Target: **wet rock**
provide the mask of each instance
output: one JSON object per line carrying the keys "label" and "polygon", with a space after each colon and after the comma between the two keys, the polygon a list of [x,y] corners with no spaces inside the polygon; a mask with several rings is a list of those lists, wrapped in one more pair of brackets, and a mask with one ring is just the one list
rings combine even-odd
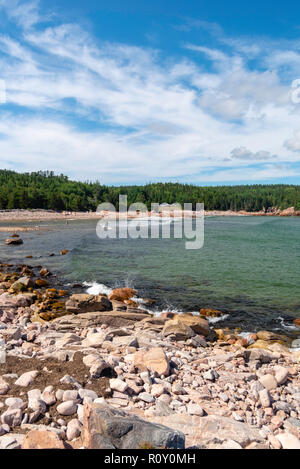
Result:
{"label": "wet rock", "polygon": [[129,300],[134,296],[137,294],[136,290],[129,288],[120,288],[118,289],[114,289],[110,295],[109,296],[109,300],[119,301],[124,302],[125,300]]}
{"label": "wet rock", "polygon": [[8,245],[19,245],[23,244],[23,240],[20,238],[8,238],[7,240],[6,238],[5,244]]}

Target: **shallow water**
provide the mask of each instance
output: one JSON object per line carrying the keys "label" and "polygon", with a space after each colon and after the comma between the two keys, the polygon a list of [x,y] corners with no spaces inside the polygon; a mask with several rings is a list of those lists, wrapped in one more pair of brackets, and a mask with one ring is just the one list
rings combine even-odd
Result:
{"label": "shallow water", "polygon": [[[107,287],[128,286],[137,288],[139,297],[156,299],[155,310],[199,311],[202,306],[220,309],[229,315],[219,325],[240,326],[245,330],[270,329],[293,333],[292,319],[300,316],[300,218],[258,217],[207,217],[205,221],[205,246],[199,250],[185,250],[185,239],[97,239],[95,220],[69,221],[68,225],[61,221],[22,224],[22,226],[38,225],[49,228],[45,231],[21,233],[25,245],[13,247],[3,245],[3,241],[8,237],[8,233],[0,233],[0,257],[1,261],[24,262],[25,255],[33,255],[35,259],[29,259],[25,262],[32,265],[42,264],[56,271],[67,282],[84,282],[102,284]],[[48,257],[51,252],[58,254],[62,248],[72,251],[66,256]],[[97,287],[100,292],[105,287]]]}

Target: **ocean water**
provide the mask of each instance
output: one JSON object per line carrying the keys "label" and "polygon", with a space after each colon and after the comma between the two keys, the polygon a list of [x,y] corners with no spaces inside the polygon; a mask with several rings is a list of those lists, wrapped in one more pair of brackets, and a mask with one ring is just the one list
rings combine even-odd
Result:
{"label": "ocean water", "polygon": [[[185,250],[185,239],[99,239],[96,235],[96,220],[70,221],[67,226],[63,221],[26,223],[21,226],[42,226],[47,230],[22,233],[24,245],[13,247],[3,245],[8,233],[0,233],[0,262],[25,262],[30,265],[43,265],[53,270],[64,284],[85,283],[85,289],[95,293],[108,292],[114,287],[129,286],[138,289],[138,296],[155,300],[152,311],[196,312],[205,307],[220,309],[224,314],[219,323],[220,327],[240,327],[247,332],[262,329],[280,331],[297,336],[297,331],[291,322],[300,315],[300,218],[258,217],[206,217],[205,222],[205,231],[204,247],[199,250]],[[70,249],[68,256],[58,256],[60,249]],[[33,259],[23,259],[27,255],[32,255]],[[58,254],[49,258],[50,253]]]}

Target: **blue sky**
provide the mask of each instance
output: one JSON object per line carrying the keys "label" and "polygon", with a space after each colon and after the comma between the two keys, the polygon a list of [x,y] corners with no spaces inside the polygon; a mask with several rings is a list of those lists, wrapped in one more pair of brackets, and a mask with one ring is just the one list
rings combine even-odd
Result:
{"label": "blue sky", "polygon": [[290,0],[283,2],[260,1],[244,2],[237,1],[113,0],[109,2],[89,0],[0,0],[0,167],[20,171],[53,170],[79,180],[98,180],[107,184],[124,184],[170,181],[206,184],[300,183],[300,6]]}

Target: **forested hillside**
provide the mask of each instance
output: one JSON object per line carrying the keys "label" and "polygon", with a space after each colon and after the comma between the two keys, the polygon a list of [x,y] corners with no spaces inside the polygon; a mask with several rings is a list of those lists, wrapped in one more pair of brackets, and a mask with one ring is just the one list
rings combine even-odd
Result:
{"label": "forested hillside", "polygon": [[128,204],[136,202],[143,202],[150,208],[152,202],[161,203],[192,203],[203,202],[206,210],[237,210],[257,211],[274,207],[284,209],[293,206],[300,211],[300,186],[294,185],[251,185],[204,187],[193,185],[174,183],[163,183],[149,184],[142,186],[124,186],[116,187],[102,185],[98,182],[80,182],[72,181],[62,174],[57,176],[52,172],[41,172],[20,174],[12,171],[0,170],[0,209],[45,209],[79,211],[95,210],[100,202],[111,202],[118,208],[119,194],[128,194]]}

